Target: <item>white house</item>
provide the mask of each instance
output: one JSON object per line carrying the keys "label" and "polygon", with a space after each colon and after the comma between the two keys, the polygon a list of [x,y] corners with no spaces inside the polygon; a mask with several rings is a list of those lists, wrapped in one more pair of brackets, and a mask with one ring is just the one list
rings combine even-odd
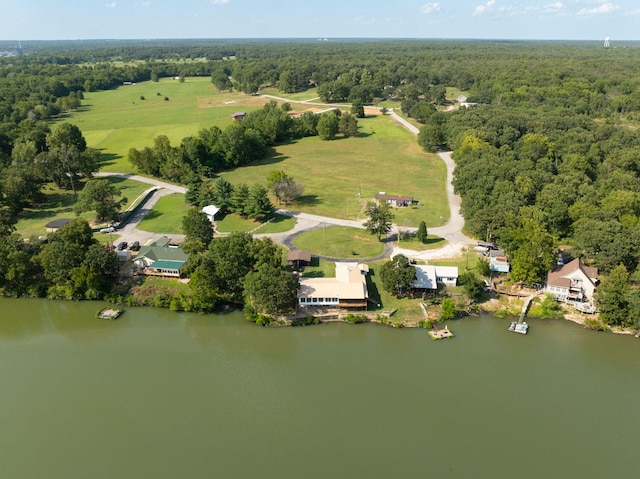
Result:
{"label": "white house", "polygon": [[366,275],[368,271],[368,265],[358,264],[354,262],[336,262],[336,278],[301,278],[299,282],[298,301],[299,306],[326,306],[340,308],[367,308],[368,292],[366,281]]}
{"label": "white house", "polygon": [[447,286],[454,286],[457,284],[458,272],[458,268],[456,267],[426,265],[416,265],[416,279],[412,284],[412,288],[417,289],[423,289],[436,290],[439,283]]}
{"label": "white house", "polygon": [[588,267],[578,258],[552,272],[548,273],[545,291],[551,294],[556,300],[563,301],[591,302],[598,282],[597,276],[598,272],[597,268]]}

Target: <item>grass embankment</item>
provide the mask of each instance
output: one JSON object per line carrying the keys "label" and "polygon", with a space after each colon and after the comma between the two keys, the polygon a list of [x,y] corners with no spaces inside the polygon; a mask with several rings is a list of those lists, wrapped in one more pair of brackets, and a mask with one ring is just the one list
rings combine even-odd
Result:
{"label": "grass embankment", "polygon": [[274,215],[273,221],[266,223],[257,223],[256,221],[240,217],[239,215],[233,214],[229,214],[222,219],[216,221],[216,231],[221,233],[242,232],[249,232],[255,230],[256,234],[278,233],[291,230],[295,224],[295,218],[277,214]]}
{"label": "grass embankment", "polygon": [[369,258],[374,257],[382,253],[384,249],[384,243],[378,241],[376,237],[369,234],[366,230],[354,228],[333,226],[310,231],[299,236],[294,239],[294,245],[299,249],[311,252],[316,255],[341,259],[350,259],[357,262],[359,258]]}
{"label": "grass embankment", "polygon": [[325,142],[317,137],[307,138],[276,147],[272,156],[253,163],[247,167],[221,173],[222,177],[234,184],[242,182],[249,184],[265,183],[268,173],[273,170],[282,170],[304,185],[305,191],[297,203],[290,205],[291,209],[324,216],[349,219],[364,219],[364,205],[380,192],[412,196],[423,205],[394,209],[395,218],[394,222],[402,227],[417,227],[420,221],[426,221],[428,228],[445,224],[450,217],[446,194],[446,166],[436,155],[424,153],[413,135],[391,121],[389,116],[374,116],[359,120],[359,136]]}
{"label": "grass embankment", "polygon": [[138,226],[139,229],[155,233],[174,234],[183,234],[182,229],[182,218],[190,208],[185,203],[184,194],[174,193],[160,198],[149,213],[142,219]]}
{"label": "grass embankment", "polygon": [[[45,202],[36,209],[25,209],[20,215],[16,227],[17,232],[25,237],[46,235],[45,224],[56,219],[76,217],[73,208],[76,202],[76,198],[70,190],[58,189],[55,185],[51,184],[46,186],[43,192],[45,196]],[[121,196],[126,197],[128,201],[127,206],[137,199],[140,194],[148,189],[150,185],[132,180],[113,177],[102,178],[121,190]],[[95,212],[86,212],[79,216],[90,222],[94,220]],[[108,235],[99,235],[101,241],[108,241]]]}

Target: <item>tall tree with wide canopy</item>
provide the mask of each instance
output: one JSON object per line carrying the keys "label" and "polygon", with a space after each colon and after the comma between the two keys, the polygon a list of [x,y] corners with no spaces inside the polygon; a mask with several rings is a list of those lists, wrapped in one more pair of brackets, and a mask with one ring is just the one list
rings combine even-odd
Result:
{"label": "tall tree with wide canopy", "polygon": [[416,270],[405,255],[398,254],[390,260],[382,265],[380,272],[383,287],[386,291],[399,297],[410,289],[412,283],[416,278]]}
{"label": "tall tree with wide canopy", "polygon": [[376,234],[379,242],[383,236],[390,232],[392,227],[392,223],[394,216],[389,205],[386,203],[378,204],[374,202],[368,202],[365,208],[365,213],[368,218],[364,225],[371,234]]}
{"label": "tall tree with wide canopy", "polygon": [[74,212],[78,215],[86,211],[90,211],[94,210],[96,213],[96,218],[97,222],[115,221],[119,220],[121,207],[127,203],[127,198],[120,196],[120,190],[112,185],[108,180],[102,179],[98,179],[88,181],[78,195],[78,200],[74,208]]}
{"label": "tall tree with wide canopy", "polygon": [[76,185],[80,177],[90,178],[98,169],[98,159],[99,155],[96,150],[87,148],[85,140],[78,126],[67,123],[63,123],[55,127],[47,137],[46,141],[48,150],[40,154],[36,160],[43,165],[48,178],[62,188],[71,188],[76,194]]}

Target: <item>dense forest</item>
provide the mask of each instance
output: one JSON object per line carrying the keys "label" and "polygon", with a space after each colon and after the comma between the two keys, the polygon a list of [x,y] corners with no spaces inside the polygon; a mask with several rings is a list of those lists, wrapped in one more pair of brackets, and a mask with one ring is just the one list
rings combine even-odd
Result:
{"label": "dense forest", "polygon": [[[453,185],[460,195],[468,232],[478,238],[492,238],[505,247],[513,265],[512,280],[535,283],[552,267],[560,247],[606,274],[616,271],[627,289],[634,291],[640,253],[640,45],[632,43],[607,49],[596,43],[429,41],[216,41],[194,40],[190,41],[34,42],[22,45],[22,55],[0,58],[0,199],[3,215],[3,239],[11,229],[11,224],[24,206],[38,204],[41,185],[50,180],[72,189],[74,176],[97,170],[100,158],[80,140],[81,132],[52,130],[47,121],[81,104],[84,92],[113,88],[127,81],[155,80],[169,76],[209,76],[218,89],[235,89],[251,94],[272,86],[290,94],[315,87],[323,102],[348,102],[355,107],[389,101],[422,127],[418,140],[426,150],[452,149],[457,166]],[[279,109],[272,106],[234,131],[205,130],[174,148],[160,140],[143,152],[131,152],[131,159],[144,172],[185,182],[192,181],[192,173],[205,176],[222,168],[241,166],[264,154],[264,148],[279,141],[318,133],[317,125],[288,121]],[[162,169],[154,154],[166,148],[172,161]],[[625,296],[618,307],[628,311],[638,300]],[[464,93],[464,107],[453,99]]]}

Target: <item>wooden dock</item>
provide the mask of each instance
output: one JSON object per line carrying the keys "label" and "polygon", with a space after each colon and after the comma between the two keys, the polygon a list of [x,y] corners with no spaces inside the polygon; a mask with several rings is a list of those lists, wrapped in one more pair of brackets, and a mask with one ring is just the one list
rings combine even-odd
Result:
{"label": "wooden dock", "polygon": [[114,320],[118,318],[122,313],[123,312],[121,309],[111,308],[104,308],[97,313],[97,318],[101,319]]}
{"label": "wooden dock", "polygon": [[445,328],[443,329],[436,329],[434,323],[434,329],[429,331],[429,336],[434,340],[436,340],[450,338],[454,337],[453,333],[445,326]]}

